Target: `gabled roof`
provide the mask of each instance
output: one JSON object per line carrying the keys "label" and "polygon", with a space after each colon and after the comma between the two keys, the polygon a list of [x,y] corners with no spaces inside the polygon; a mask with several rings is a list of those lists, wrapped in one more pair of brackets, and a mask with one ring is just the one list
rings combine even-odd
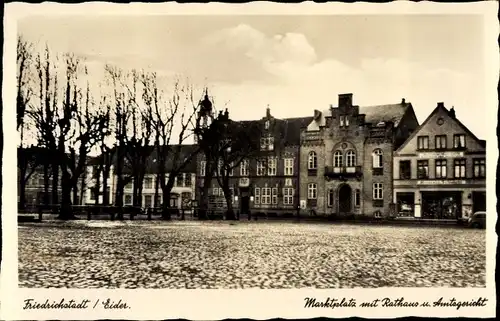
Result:
{"label": "gabled roof", "polygon": [[476,140],[481,146],[486,147],[486,140],[481,140],[470,131],[459,119],[454,116],[450,115],[450,111],[440,102],[438,105],[425,120],[419,127],[417,127],[407,139],[395,152],[398,152],[406,146],[420,131],[432,118],[438,111],[442,110],[446,112],[462,129],[466,133]]}
{"label": "gabled roof", "polygon": [[365,114],[365,122],[374,125],[376,125],[381,122],[393,122],[395,127],[399,126],[399,123],[409,108],[413,108],[411,104],[406,102],[404,103],[393,104],[370,106],[364,106],[359,108],[359,114]]}

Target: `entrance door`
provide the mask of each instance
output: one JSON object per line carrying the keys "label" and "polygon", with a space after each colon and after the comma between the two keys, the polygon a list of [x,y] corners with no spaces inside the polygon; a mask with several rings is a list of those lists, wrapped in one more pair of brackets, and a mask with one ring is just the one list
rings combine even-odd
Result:
{"label": "entrance door", "polygon": [[345,184],[339,188],[338,196],[339,212],[340,213],[350,213],[351,211],[351,205],[352,191],[349,185]]}
{"label": "entrance door", "polygon": [[240,210],[242,214],[248,214],[249,208],[249,196],[247,195],[241,197],[240,206]]}
{"label": "entrance door", "polygon": [[473,213],[477,212],[478,211],[486,211],[486,193],[484,192],[474,192],[472,193],[473,209]]}

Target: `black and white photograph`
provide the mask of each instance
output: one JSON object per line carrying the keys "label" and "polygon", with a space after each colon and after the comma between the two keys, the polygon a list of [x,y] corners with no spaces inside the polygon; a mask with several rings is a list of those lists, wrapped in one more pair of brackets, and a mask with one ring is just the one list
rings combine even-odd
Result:
{"label": "black and white photograph", "polygon": [[[485,290],[492,280],[494,256],[487,256],[487,238],[496,221],[494,184],[496,143],[496,99],[488,98],[496,84],[489,81],[487,57],[484,14],[368,13],[338,14],[334,12],[281,14],[271,11],[257,14],[204,12],[202,4],[195,13],[111,14],[66,9],[63,14],[25,14],[17,20],[14,39],[16,62],[3,60],[16,68],[9,95],[16,106],[6,117],[15,131],[7,137],[17,150],[17,190],[4,189],[17,204],[17,213],[4,211],[4,215],[17,217],[17,272],[19,289],[136,289],[192,290],[289,289],[394,289],[400,288]],[[441,304],[454,304],[445,298]]]}

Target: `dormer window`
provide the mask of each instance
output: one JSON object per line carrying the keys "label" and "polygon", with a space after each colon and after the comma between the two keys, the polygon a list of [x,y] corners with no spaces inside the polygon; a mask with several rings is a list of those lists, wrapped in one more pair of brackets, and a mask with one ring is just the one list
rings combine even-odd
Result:
{"label": "dormer window", "polygon": [[269,128],[270,123],[268,119],[265,123],[265,129],[268,130]]}
{"label": "dormer window", "polygon": [[274,150],[274,137],[270,136],[272,135],[268,135],[266,136],[261,138],[261,150],[263,151],[267,150],[271,151]]}
{"label": "dormer window", "polygon": [[345,116],[341,116],[339,117],[340,119],[340,127],[343,127],[345,122]]}
{"label": "dormer window", "polygon": [[348,127],[349,125],[349,119],[346,115],[345,117],[345,126]]}
{"label": "dormer window", "polygon": [[383,121],[382,121],[378,123],[377,126],[378,127],[385,127],[386,123]]}

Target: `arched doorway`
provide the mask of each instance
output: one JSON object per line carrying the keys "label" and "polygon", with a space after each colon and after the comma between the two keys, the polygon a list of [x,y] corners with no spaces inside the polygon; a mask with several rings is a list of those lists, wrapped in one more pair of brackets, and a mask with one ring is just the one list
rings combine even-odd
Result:
{"label": "arched doorway", "polygon": [[351,187],[347,184],[343,184],[339,189],[338,195],[339,213],[345,214],[351,212],[352,198],[352,191]]}

